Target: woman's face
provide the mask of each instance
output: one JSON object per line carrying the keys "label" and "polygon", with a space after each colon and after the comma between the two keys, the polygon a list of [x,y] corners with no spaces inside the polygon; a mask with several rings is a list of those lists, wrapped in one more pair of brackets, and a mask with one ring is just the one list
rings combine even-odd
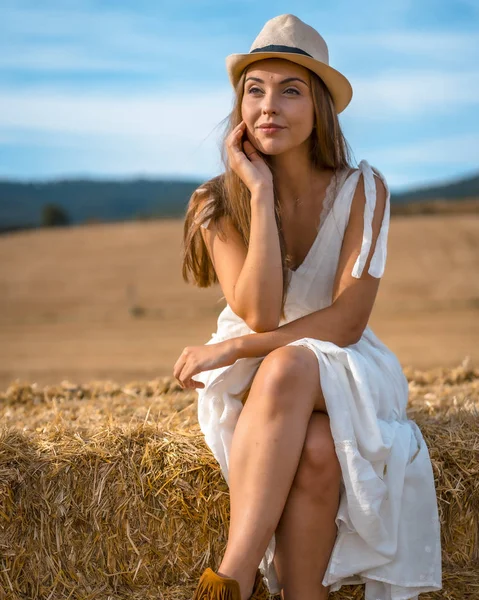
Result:
{"label": "woman's face", "polygon": [[[241,106],[243,120],[245,121],[248,139],[259,150],[265,154],[276,155],[287,151],[302,144],[311,134],[314,123],[314,111],[310,85],[310,77],[308,69],[287,60],[274,58],[257,61],[247,68],[244,87],[244,94]],[[276,123],[284,128],[271,133],[259,127],[269,122]]]}

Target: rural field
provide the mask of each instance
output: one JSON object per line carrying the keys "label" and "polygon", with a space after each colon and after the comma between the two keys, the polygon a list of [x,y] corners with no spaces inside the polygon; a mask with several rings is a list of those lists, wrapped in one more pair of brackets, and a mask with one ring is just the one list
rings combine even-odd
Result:
{"label": "rural field", "polygon": [[[215,329],[217,316],[224,305],[219,287],[199,290],[181,279],[181,221],[166,221],[87,225],[69,228],[14,233],[0,236],[0,423],[0,521],[2,557],[0,573],[0,600],[32,598],[83,600],[190,600],[203,568],[217,568],[225,547],[229,518],[229,490],[197,424],[196,391],[182,388],[172,376],[172,367],[184,346],[204,343]],[[479,215],[400,215],[391,219],[387,266],[369,325],[398,356],[409,383],[408,416],[417,422],[428,444],[434,473],[441,526],[443,591],[420,595],[425,600],[479,600],[479,452],[476,439],[479,428]],[[363,600],[363,586],[347,586],[331,595],[332,600]]]}
{"label": "rural field", "polygon": [[[0,390],[15,380],[51,384],[67,379],[75,383],[108,378],[120,383],[169,375],[184,346],[205,343],[215,329],[217,316],[225,304],[219,286],[203,289],[185,283],[181,276],[182,220],[160,220],[156,221],[99,224],[11,233],[0,236]],[[479,358],[479,215],[437,215],[393,216],[391,220],[386,269],[369,323],[374,331],[397,355],[402,365],[425,369],[459,365],[467,355],[475,365]],[[135,317],[129,309],[133,304],[142,308],[142,314]]]}

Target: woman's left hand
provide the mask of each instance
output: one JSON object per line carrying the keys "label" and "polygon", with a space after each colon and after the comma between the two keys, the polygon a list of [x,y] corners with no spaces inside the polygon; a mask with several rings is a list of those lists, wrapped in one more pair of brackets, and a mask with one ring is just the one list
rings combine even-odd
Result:
{"label": "woman's left hand", "polygon": [[173,374],[183,388],[204,388],[204,383],[191,379],[194,375],[203,371],[209,370],[233,364],[239,357],[238,346],[235,337],[221,342],[196,346],[186,346],[175,364],[173,370]]}

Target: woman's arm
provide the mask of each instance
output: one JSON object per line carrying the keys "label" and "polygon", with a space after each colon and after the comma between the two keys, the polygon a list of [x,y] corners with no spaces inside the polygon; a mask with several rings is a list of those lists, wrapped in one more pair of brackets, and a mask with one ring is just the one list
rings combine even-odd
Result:
{"label": "woman's arm", "polygon": [[284,346],[293,341],[306,337],[310,337],[324,341],[329,341],[341,347],[347,346],[358,341],[357,328],[340,309],[339,305],[331,305],[289,322],[271,331],[240,336],[232,340],[237,350],[237,358],[254,357],[260,357],[265,356],[274,349]]}
{"label": "woman's arm", "polygon": [[283,280],[279,238],[274,209],[274,198],[272,186],[263,186],[254,190],[251,195],[251,226],[249,244],[247,248],[238,232],[229,221],[224,223],[227,235],[227,241],[222,241],[216,233],[216,225],[212,224],[202,232],[224,295],[232,310],[256,332],[270,331],[277,327],[280,319],[283,284]]}
{"label": "woman's arm", "polygon": [[283,278],[278,230],[275,218],[273,188],[264,189],[253,192],[251,198],[251,226],[248,252],[242,269],[235,286],[235,302],[240,303],[243,308],[244,313],[248,315],[248,325],[256,332],[270,331],[277,327],[280,319],[283,284]]}

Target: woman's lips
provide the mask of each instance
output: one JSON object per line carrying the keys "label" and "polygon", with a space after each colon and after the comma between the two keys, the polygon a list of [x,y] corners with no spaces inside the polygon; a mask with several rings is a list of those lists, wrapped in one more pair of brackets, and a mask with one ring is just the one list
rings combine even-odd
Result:
{"label": "woman's lips", "polygon": [[272,133],[276,133],[281,131],[285,128],[275,127],[259,127],[260,131],[270,134]]}

